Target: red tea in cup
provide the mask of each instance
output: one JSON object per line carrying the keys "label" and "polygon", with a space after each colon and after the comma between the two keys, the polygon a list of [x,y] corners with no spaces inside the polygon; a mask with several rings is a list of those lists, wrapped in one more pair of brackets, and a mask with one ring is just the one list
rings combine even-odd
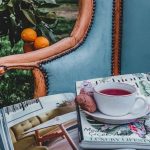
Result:
{"label": "red tea in cup", "polygon": [[113,95],[120,96],[127,95],[131,94],[131,92],[123,89],[105,89],[98,92],[104,94],[109,95]]}
{"label": "red tea in cup", "polygon": [[[148,105],[147,100],[143,97],[139,96],[136,87],[133,86],[129,84],[116,82],[112,82],[108,83],[105,83],[97,85],[94,88],[94,97],[98,110],[103,113],[107,115],[114,116],[123,116],[128,114],[129,113],[135,112],[140,113],[142,109],[144,109],[149,106]],[[141,100],[143,101],[143,106],[142,104],[139,110],[138,108],[138,112],[135,108],[134,110],[134,105],[135,105],[137,101]]]}

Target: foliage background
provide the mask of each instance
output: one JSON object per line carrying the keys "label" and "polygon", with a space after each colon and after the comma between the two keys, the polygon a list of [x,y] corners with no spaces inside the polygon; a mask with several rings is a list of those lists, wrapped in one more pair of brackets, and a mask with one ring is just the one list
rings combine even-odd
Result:
{"label": "foliage background", "polygon": [[[31,71],[23,70],[11,70],[4,75],[0,77],[0,107],[23,101],[27,99],[29,99],[33,98],[34,84],[34,79]],[[55,16],[57,20],[57,24],[52,28],[56,41],[52,42],[56,42],[63,38],[68,36],[72,30],[73,27],[75,22],[78,10],[78,4],[77,0],[57,0],[58,7],[53,7],[52,6],[51,11],[55,13]],[[22,40],[18,40],[18,41],[12,44],[12,43],[9,36],[7,34],[0,37],[0,57],[16,54],[23,53],[23,42]],[[45,0],[37,0],[40,1],[47,1]],[[1,27],[0,25],[0,29],[1,31]]]}

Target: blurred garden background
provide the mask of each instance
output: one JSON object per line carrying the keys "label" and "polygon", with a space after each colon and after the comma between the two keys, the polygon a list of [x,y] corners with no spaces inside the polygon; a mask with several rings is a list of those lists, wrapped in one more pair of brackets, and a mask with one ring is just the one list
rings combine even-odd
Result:
{"label": "blurred garden background", "polygon": [[[24,53],[23,48],[24,43],[21,39],[20,35],[22,30],[29,27],[35,29],[39,35],[44,36],[52,43],[54,43],[65,37],[69,35],[75,23],[78,11],[78,0],[0,0],[0,57],[16,54]],[[23,70],[11,70],[4,75],[0,77],[0,107],[4,106],[9,105],[33,98],[34,84],[34,79],[31,71]]]}

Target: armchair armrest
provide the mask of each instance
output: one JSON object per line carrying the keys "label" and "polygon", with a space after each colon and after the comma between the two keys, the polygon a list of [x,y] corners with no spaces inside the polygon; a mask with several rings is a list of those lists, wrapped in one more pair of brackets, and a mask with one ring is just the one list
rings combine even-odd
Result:
{"label": "armchair armrest", "polygon": [[70,49],[71,48],[75,45],[75,41],[73,37],[69,37],[67,38],[66,38],[48,47],[35,51],[23,54],[12,55],[10,56],[1,57],[0,60],[0,66],[4,65],[5,64],[10,64],[14,63],[12,64],[29,63],[37,63],[47,59],[51,57],[53,57],[61,53],[66,50]]}
{"label": "armchair armrest", "polygon": [[39,66],[34,63],[15,63],[9,64],[11,63],[7,63],[5,64],[0,65],[0,75],[6,74],[4,73],[8,71],[8,70],[15,69],[23,69],[28,70],[33,69]]}
{"label": "armchair armrest", "polygon": [[20,54],[3,57],[0,58],[0,75],[2,75],[9,70],[14,69],[19,69],[32,70],[32,72],[34,76],[34,82],[35,86],[34,93],[34,98],[44,96],[47,94],[46,84],[45,80],[44,75],[40,69],[39,64],[43,61],[47,59],[49,59],[56,56],[60,54],[64,51],[69,49],[74,46],[75,42],[74,38],[72,37],[68,37],[49,47],[45,48],[35,51],[23,54]]}
{"label": "armchair armrest", "polygon": [[46,94],[46,86],[43,73],[41,71],[37,63],[13,63],[9,64],[11,63],[7,63],[0,66],[0,75],[2,75],[6,73],[8,71],[13,69],[17,69],[32,70],[32,71],[34,78],[34,87],[35,87],[34,91],[34,95],[35,99],[37,97],[45,96]]}

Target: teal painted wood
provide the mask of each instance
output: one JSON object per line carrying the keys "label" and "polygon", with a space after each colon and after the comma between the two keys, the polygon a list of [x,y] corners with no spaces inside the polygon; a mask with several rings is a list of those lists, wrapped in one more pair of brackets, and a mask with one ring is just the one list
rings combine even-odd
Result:
{"label": "teal painted wood", "polygon": [[144,72],[149,72],[150,70],[150,0],[124,0],[123,3],[123,21],[122,40],[121,59],[121,74],[131,73]]}

